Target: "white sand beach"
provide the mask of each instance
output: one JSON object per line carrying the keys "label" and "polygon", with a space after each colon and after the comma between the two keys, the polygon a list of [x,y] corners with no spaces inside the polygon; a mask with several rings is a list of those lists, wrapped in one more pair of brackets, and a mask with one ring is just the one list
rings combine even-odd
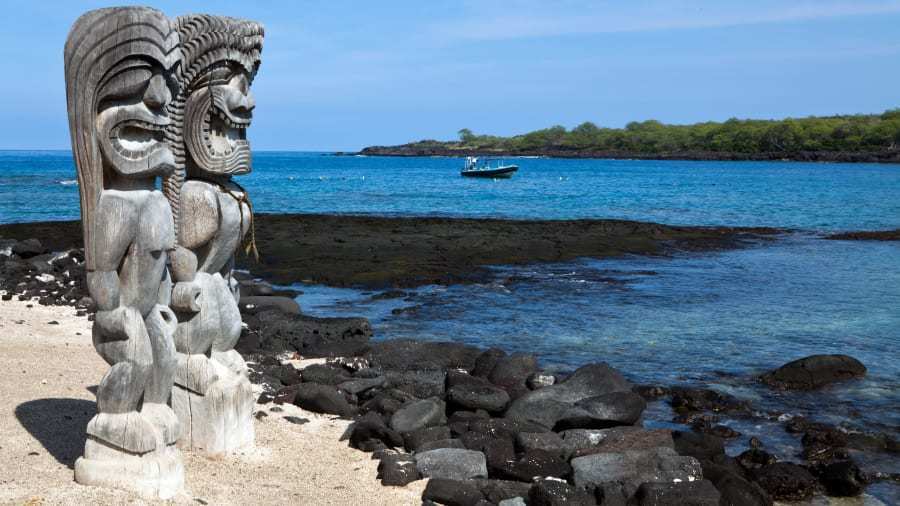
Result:
{"label": "white sand beach", "polygon": [[[108,367],[91,345],[91,323],[84,317],[76,317],[74,308],[46,306],[14,300],[0,302],[0,504],[144,504],[149,502],[130,493],[82,486],[73,481],[73,464],[83,450],[86,424],[96,411],[93,390]],[[215,459],[184,453],[186,491],[169,502],[176,504],[281,504],[386,505],[419,504],[426,481],[421,480],[404,487],[382,487],[376,478],[377,461],[339,441],[349,422],[305,411],[291,405],[280,406],[283,412],[269,412],[273,404],[258,407],[269,414],[256,422],[256,448],[243,454]],[[310,421],[299,426],[284,419],[285,415],[305,418]]]}

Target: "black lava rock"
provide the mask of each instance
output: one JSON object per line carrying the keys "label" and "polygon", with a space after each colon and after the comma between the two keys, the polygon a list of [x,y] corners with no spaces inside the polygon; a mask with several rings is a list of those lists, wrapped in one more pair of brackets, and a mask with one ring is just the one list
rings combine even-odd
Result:
{"label": "black lava rock", "polygon": [[288,314],[276,309],[269,309],[244,317],[249,329],[259,334],[260,348],[271,352],[296,351],[306,357],[319,357],[352,356],[364,353],[369,349],[369,339],[372,335],[372,327],[365,318],[317,318],[300,314]]}
{"label": "black lava rock", "polygon": [[521,458],[513,462],[509,462],[498,471],[503,478],[521,481],[530,482],[537,477],[552,477],[561,478],[571,474],[572,468],[565,460],[558,455],[542,450],[531,450],[524,453]]}
{"label": "black lava rock", "polygon": [[774,388],[783,389],[805,390],[816,389],[834,382],[863,377],[867,372],[866,368],[858,359],[845,355],[813,355],[793,361],[761,376],[760,381]]}
{"label": "black lava rock", "polygon": [[448,417],[448,424],[453,435],[461,435],[469,431],[471,422],[475,420],[489,418],[491,417],[487,412],[481,411],[455,411]]}
{"label": "black lava rock", "polygon": [[474,480],[478,485],[486,500],[496,504],[503,500],[519,497],[527,499],[531,484],[516,481],[491,479],[489,480],[482,479],[480,480]]}
{"label": "black lava rock", "polygon": [[386,378],[382,376],[371,378],[361,378],[355,379],[338,384],[339,389],[354,395],[359,395],[369,390],[383,386],[386,382]]}
{"label": "black lava rock", "polygon": [[355,422],[351,430],[349,441],[350,446],[357,449],[368,452],[373,451],[382,445],[389,447],[398,447],[403,446],[403,439],[399,433],[391,429],[386,425],[381,417],[375,413],[371,412],[366,414],[359,420]]}
{"label": "black lava rock", "polygon": [[715,425],[710,427],[702,424],[697,430],[725,439],[733,439],[741,436],[741,433],[725,425]]}
{"label": "black lava rock", "polygon": [[674,387],[672,391],[671,405],[675,410],[680,412],[687,411],[703,411],[722,412],[747,411],[750,406],[748,402],[740,400],[730,395],[715,391],[710,389],[679,387]]}
{"label": "black lava rock", "polygon": [[472,375],[478,377],[487,378],[500,360],[507,356],[506,352],[504,350],[497,348],[490,348],[479,355],[476,359]]}
{"label": "black lava rock", "polygon": [[768,465],[776,463],[777,460],[775,456],[762,450],[753,448],[745,451],[735,458],[737,461],[744,469],[749,471],[758,469]]}
{"label": "black lava rock", "polygon": [[486,478],[488,474],[484,453],[466,449],[444,448],[416,453],[416,463],[419,473],[424,477],[442,478],[458,480],[477,478]]}
{"label": "black lava rock", "polygon": [[542,479],[537,481],[531,486],[528,496],[528,502],[529,506],[593,506],[597,504],[595,497],[592,494],[585,490],[577,488],[563,481]]}
{"label": "black lava rock", "polygon": [[438,449],[452,448],[453,449],[466,449],[464,445],[460,439],[449,438],[438,440],[425,442],[420,445],[417,451],[422,452]]}
{"label": "black lava rock", "polygon": [[578,428],[591,429],[600,429],[623,425],[631,425],[637,422],[646,407],[646,403],[642,397],[630,391],[614,392],[581,400],[574,404],[575,409],[566,414],[563,418],[557,421],[554,427],[555,431]]}
{"label": "black lava rock", "polygon": [[590,364],[580,368],[563,381],[557,384],[528,392],[511,403],[504,417],[510,419],[535,423],[549,429],[553,428],[558,420],[566,418],[576,403],[585,399],[615,392],[630,392],[633,386],[617,371],[604,364]]}
{"label": "black lava rock", "polygon": [[670,390],[665,387],[657,385],[636,385],[633,389],[634,392],[642,396],[645,400],[650,401],[655,400],[670,394]]}
{"label": "black lava rock", "polygon": [[405,371],[389,370],[385,370],[385,376],[387,380],[386,386],[403,391],[417,398],[423,399],[433,397],[443,397],[445,393],[445,387],[446,371],[435,369],[425,369],[423,370],[411,370]]}
{"label": "black lava rock", "polygon": [[511,437],[507,434],[499,434],[486,431],[470,431],[465,433],[461,436],[460,440],[467,449],[482,452],[485,456],[490,476],[493,477],[503,476],[503,471],[508,463],[515,460],[515,450]]}
{"label": "black lava rock", "polygon": [[378,476],[384,486],[404,486],[419,478],[413,455],[402,453],[384,454],[380,461],[378,467]]}
{"label": "black lava rock", "polygon": [[810,498],[815,492],[817,488],[817,482],[814,476],[804,468],[798,465],[789,463],[776,463],[761,468],[752,473],[753,479],[775,500],[797,501]]}
{"label": "black lava rock", "polygon": [[278,366],[271,371],[271,375],[279,379],[283,385],[290,386],[301,382],[301,375],[293,365],[289,364]]}
{"label": "black lava rock", "polygon": [[497,413],[502,412],[507,405],[510,399],[509,394],[502,388],[484,382],[483,384],[458,384],[450,388],[447,392],[447,399],[453,406],[470,410],[474,410],[483,409],[487,411]]}
{"label": "black lava rock", "polygon": [[343,416],[350,416],[356,413],[356,408],[350,405],[345,398],[336,387],[312,383],[301,383],[292,387],[295,394],[293,403],[302,408],[314,412],[332,414]]}
{"label": "black lava rock", "polygon": [[396,412],[404,404],[415,398],[411,395],[402,391],[394,389],[388,389],[376,393],[362,404],[361,409],[366,412],[374,411],[384,415],[389,416]]}
{"label": "black lava rock", "polygon": [[758,485],[734,474],[729,474],[723,476],[715,482],[716,487],[721,495],[721,500],[720,504],[725,504],[735,506],[772,506],[773,502],[767,492]]}
{"label": "black lava rock", "polygon": [[856,496],[862,493],[865,487],[865,479],[859,467],[852,461],[846,460],[827,464],[815,470],[820,480],[829,496]]}
{"label": "black lava rock", "polygon": [[449,506],[473,506],[485,498],[476,484],[468,480],[455,480],[436,478],[432,478],[428,483],[421,498]]}
{"label": "black lava rock", "polygon": [[313,364],[306,367],[300,371],[301,377],[304,382],[315,383],[334,386],[351,380],[350,375],[346,373],[343,369],[322,364]]}
{"label": "black lava rock", "polygon": [[638,506],[668,506],[672,505],[687,506],[719,506],[721,494],[708,479],[691,482],[667,483],[645,483],[640,486],[635,496],[635,501]]}
{"label": "black lava rock", "polygon": [[414,452],[418,451],[423,444],[436,441],[450,439],[451,437],[450,429],[445,425],[438,425],[440,426],[425,427],[412,431],[403,434],[403,439],[404,445],[407,451]]}
{"label": "black lava rock", "polygon": [[724,455],[724,441],[719,437],[691,432],[675,431],[672,434],[676,452],[680,455],[694,457],[700,460],[712,458],[717,455]]}
{"label": "black lava rock", "polygon": [[418,429],[444,424],[446,421],[444,402],[434,399],[423,399],[409,402],[403,406],[391,416],[390,425],[394,430],[402,433],[414,431]]}
{"label": "black lava rock", "polygon": [[14,243],[11,247],[12,253],[23,259],[28,259],[41,254],[45,253],[46,250],[42,244],[38,239],[32,238]]}
{"label": "black lava rock", "polygon": [[570,455],[572,450],[571,445],[568,445],[559,434],[553,432],[539,433],[519,432],[517,436],[516,442],[518,449],[524,452],[531,450],[542,450],[557,455],[566,460]]}
{"label": "black lava rock", "polygon": [[373,344],[367,357],[374,366],[379,366],[386,370],[401,371],[462,369],[468,371],[473,370],[477,356],[482,353],[479,349],[458,343],[448,342],[431,342],[408,340],[389,340]]}
{"label": "black lava rock", "polygon": [[490,382],[507,390],[514,398],[528,390],[526,383],[529,376],[537,371],[537,359],[534,355],[521,353],[515,353],[506,357],[500,358],[488,376]]}
{"label": "black lava rock", "polygon": [[767,493],[757,484],[746,479],[744,469],[733,459],[724,455],[717,455],[709,459],[701,460],[704,478],[712,481],[722,496],[721,504],[725,504],[737,506],[771,506],[773,502]]}

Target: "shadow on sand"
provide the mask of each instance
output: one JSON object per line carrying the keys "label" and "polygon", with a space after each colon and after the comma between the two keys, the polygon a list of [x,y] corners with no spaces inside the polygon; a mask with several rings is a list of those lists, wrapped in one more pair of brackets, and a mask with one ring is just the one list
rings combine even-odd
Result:
{"label": "shadow on sand", "polygon": [[85,431],[88,422],[96,412],[96,403],[88,400],[63,398],[48,398],[25,402],[16,407],[15,414],[19,422],[32,436],[38,440],[57,461],[73,469],[76,459],[83,453],[86,437]]}

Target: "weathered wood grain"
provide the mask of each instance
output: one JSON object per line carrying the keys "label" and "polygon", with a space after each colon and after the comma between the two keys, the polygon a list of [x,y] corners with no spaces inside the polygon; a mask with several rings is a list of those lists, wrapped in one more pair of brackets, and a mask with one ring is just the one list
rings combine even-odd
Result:
{"label": "weathered wood grain", "polygon": [[232,272],[235,253],[253,223],[247,194],[230,178],[250,171],[251,161],[246,129],[250,125],[254,103],[249,87],[259,67],[263,28],[253,22],[218,16],[190,15],[175,20],[181,39],[183,57],[179,91],[169,108],[174,121],[173,146],[177,168],[163,186],[174,212],[179,246],[175,264],[177,282],[173,302],[179,322],[175,337],[178,360],[173,398],[174,408],[185,429],[179,443],[182,447],[213,454],[228,452],[253,443],[252,394],[245,362],[233,348],[240,335],[241,320]]}
{"label": "weathered wood grain", "polygon": [[[93,331],[96,350],[111,366],[98,387],[98,412],[88,425],[89,440],[84,455],[76,464],[76,479],[81,483],[132,489],[163,498],[180,489],[184,475],[175,445],[216,454],[253,443],[252,396],[245,362],[233,349],[242,329],[233,274],[234,254],[253,224],[250,202],[243,190],[230,177],[251,171],[251,156],[246,134],[255,104],[249,89],[259,65],[264,29],[254,22],[212,15],[189,15],[173,21],[150,8],[126,7],[89,11],[74,24],[65,46],[66,92],[73,151],[78,171],[88,285],[99,309]],[[163,193],[156,189],[157,178],[162,178]]]}
{"label": "weathered wood grain", "polygon": [[170,286],[166,254],[175,247],[174,222],[167,199],[156,188],[156,179],[174,170],[174,156],[165,139],[165,132],[171,125],[166,107],[176,92],[170,88],[180,56],[178,33],[171,21],[158,11],[149,8],[125,7],[89,11],[75,22],[68,37],[64,52],[68,111],[74,156],[78,172],[88,284],[99,309],[92,334],[97,352],[112,366],[99,383],[97,394],[98,413],[89,422],[84,456],[75,463],[75,479],[82,484],[129,489],[151,497],[170,497],[181,490],[184,478],[180,455],[174,444],[180,434],[180,424],[170,404],[176,358],[173,335],[178,321],[168,306]]}

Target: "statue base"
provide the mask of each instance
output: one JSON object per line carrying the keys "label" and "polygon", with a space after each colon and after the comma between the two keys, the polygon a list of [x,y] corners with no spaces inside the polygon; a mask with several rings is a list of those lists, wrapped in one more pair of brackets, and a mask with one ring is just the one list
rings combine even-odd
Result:
{"label": "statue base", "polygon": [[141,454],[135,454],[112,446],[89,436],[85,446],[84,456],[77,459],[75,463],[75,481],[83,485],[132,491],[147,499],[170,499],[183,490],[184,480],[184,469],[179,450],[173,445],[166,446],[162,449]]}
{"label": "statue base", "polygon": [[221,455],[238,450],[252,447],[254,443],[253,408],[255,401],[251,385],[246,375],[227,374],[220,369],[219,378],[209,386],[205,395],[186,388],[176,383],[172,391],[172,406],[182,425],[182,433],[177,444],[183,449],[202,452],[208,455]]}

